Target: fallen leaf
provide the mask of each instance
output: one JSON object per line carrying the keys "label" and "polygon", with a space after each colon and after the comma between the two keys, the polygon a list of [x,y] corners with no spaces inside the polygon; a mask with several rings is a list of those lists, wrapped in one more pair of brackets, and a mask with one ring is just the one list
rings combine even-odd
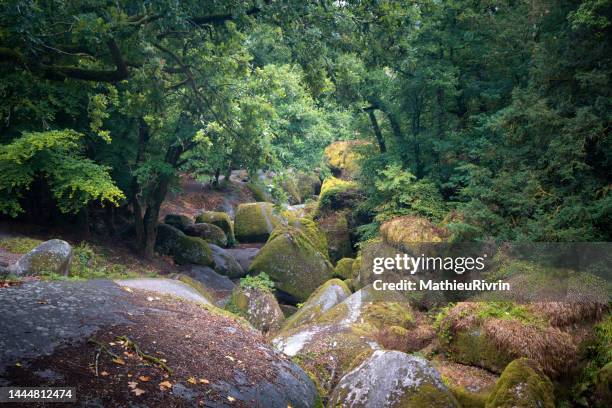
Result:
{"label": "fallen leaf", "polygon": [[131,373],[127,373],[127,377],[130,378],[133,376]]}
{"label": "fallen leaf", "polygon": [[135,388],[131,390],[136,396],[139,396],[145,393],[145,391],[139,388]]}
{"label": "fallen leaf", "polygon": [[112,361],[117,364],[121,365],[125,365],[125,361],[122,359],[118,357],[116,359],[115,357]]}
{"label": "fallen leaf", "polygon": [[115,346],[115,344],[116,343],[112,342],[107,343],[111,346]]}
{"label": "fallen leaf", "polygon": [[173,386],[172,385],[169,381],[164,381],[160,383],[159,384],[159,388],[161,391],[165,391]]}
{"label": "fallen leaf", "polygon": [[18,362],[14,364],[16,365],[14,366],[18,367],[22,367],[22,364]]}
{"label": "fallen leaf", "polygon": [[102,376],[108,376],[109,374],[108,372],[104,371],[103,371],[99,374]]}
{"label": "fallen leaf", "polygon": [[134,389],[138,386],[138,382],[134,381],[130,381],[132,382],[128,382],[128,387]]}
{"label": "fallen leaf", "polygon": [[227,399],[229,402],[234,402],[236,399],[234,397],[230,396],[228,396]]}
{"label": "fallen leaf", "polygon": [[209,380],[201,378],[199,380],[200,384],[209,384]]}
{"label": "fallen leaf", "polygon": [[143,376],[139,376],[138,379],[143,382],[147,382],[151,379],[150,378],[149,376],[141,375]]}
{"label": "fallen leaf", "polygon": [[196,380],[195,377],[190,377],[187,379],[187,383],[188,382],[192,384],[196,384]]}
{"label": "fallen leaf", "polygon": [[232,362],[236,360],[232,357],[230,356],[224,356],[227,358],[231,360]]}
{"label": "fallen leaf", "polygon": [[133,293],[132,292],[134,291],[129,287],[124,286],[123,289],[127,292]]}
{"label": "fallen leaf", "polygon": [[149,296],[149,297],[146,298],[147,301],[151,302],[155,299],[154,298]]}

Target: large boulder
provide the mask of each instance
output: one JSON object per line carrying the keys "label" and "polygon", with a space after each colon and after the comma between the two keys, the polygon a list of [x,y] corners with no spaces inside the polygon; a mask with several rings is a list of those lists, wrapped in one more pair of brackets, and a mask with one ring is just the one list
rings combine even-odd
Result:
{"label": "large boulder", "polygon": [[296,180],[297,188],[299,192],[302,203],[303,202],[315,195],[319,194],[321,186],[321,181],[318,174],[311,172],[298,172],[296,176]]}
{"label": "large boulder", "polygon": [[73,253],[71,245],[65,241],[57,239],[53,239],[42,243],[32,250],[21,257],[18,261],[7,268],[9,273],[19,276],[30,276],[39,275],[45,273],[50,273],[67,276],[69,272],[72,260]]}
{"label": "large boulder", "polygon": [[308,237],[301,230],[291,227],[282,227],[274,233],[266,244],[255,257],[249,268],[249,272],[255,274],[265,271],[275,282],[276,288],[299,302],[305,301],[312,292],[331,277],[333,268],[327,258],[316,248]]}
{"label": "large boulder", "polygon": [[341,258],[336,264],[334,271],[334,277],[345,280],[356,278],[353,274],[353,265],[355,261],[353,258]]}
{"label": "large boulder", "polygon": [[239,278],[245,275],[246,273],[242,266],[238,262],[230,252],[213,244],[208,244],[211,250],[215,271],[220,274],[226,276],[231,279]]}
{"label": "large boulder", "polygon": [[[342,376],[364,360],[374,351],[380,349],[379,336],[385,327],[394,327],[409,329],[415,326],[412,311],[408,305],[402,302],[399,294],[382,294],[376,291],[370,286],[353,294],[328,310],[309,323],[283,328],[272,341],[275,346],[286,354],[295,358],[314,380],[323,395],[331,391]],[[406,335],[405,330],[401,335]]]}
{"label": "large boulder", "polygon": [[189,225],[193,224],[193,220],[189,217],[185,215],[179,214],[167,214],[164,218],[164,223],[172,226],[182,231]]}
{"label": "large boulder", "polygon": [[315,320],[328,310],[343,301],[351,295],[351,292],[344,282],[338,279],[331,279],[319,287],[298,310],[287,321],[283,329],[286,330],[302,325],[307,324]]}
{"label": "large boulder", "polygon": [[230,310],[245,318],[257,329],[266,334],[277,331],[281,327],[284,320],[284,315],[275,297],[270,291],[259,288],[245,288],[238,286],[233,294]]}
{"label": "large boulder", "polygon": [[383,239],[386,243],[400,250],[411,252],[419,249],[419,244],[441,243],[447,241],[449,235],[445,229],[437,227],[425,218],[414,216],[402,216],[390,220],[382,224],[380,228],[380,232]]}
{"label": "large boulder", "polygon": [[208,241],[213,244],[223,247],[227,245],[228,241],[227,237],[223,230],[215,225],[206,223],[197,223],[190,225],[186,226],[183,230],[186,235],[198,237]]}
{"label": "large boulder", "polygon": [[198,223],[206,223],[215,225],[223,230],[227,237],[228,245],[232,246],[235,241],[234,229],[232,221],[229,214],[225,212],[215,211],[205,211],[197,216],[195,220],[197,224]]}
{"label": "large boulder", "polygon": [[221,307],[225,307],[231,299],[232,294],[236,286],[228,277],[216,273],[212,268],[204,266],[193,266],[176,277],[179,280],[191,286],[217,306]]}
{"label": "large boulder", "polygon": [[281,219],[274,212],[274,208],[271,203],[261,202],[242,204],[237,207],[235,222],[235,234],[237,239],[242,242],[266,242],[274,228],[281,224]]}
{"label": "large boulder", "polygon": [[578,354],[578,348],[574,339],[567,331],[552,325],[542,310],[535,310],[527,305],[519,305],[508,302],[463,302],[455,305],[438,316],[438,337],[440,345],[453,362],[481,367],[496,373],[501,373],[510,362],[519,357],[525,357],[535,360],[549,376],[556,377],[568,372],[575,364]]}
{"label": "large boulder", "polygon": [[357,176],[360,170],[360,160],[368,155],[377,152],[374,146],[371,142],[359,140],[352,140],[348,141],[337,141],[325,147],[324,156],[326,163],[334,174],[339,177],[344,177],[351,178]]}
{"label": "large boulder", "polygon": [[498,381],[495,385],[485,405],[486,408],[529,408],[533,407],[544,408],[552,408],[556,405],[553,390],[553,385],[549,378],[545,375],[535,361],[526,358],[522,358],[513,361],[506,367]]}
{"label": "large boulder", "polygon": [[244,271],[248,271],[249,268],[252,261],[260,250],[260,247],[251,247],[242,245],[237,247],[224,249],[227,253],[231,254],[243,269]]}
{"label": "large boulder", "polygon": [[345,180],[332,177],[324,180],[322,184],[320,193],[317,205],[316,214],[321,215],[327,212],[336,211],[347,208],[354,208],[363,200],[363,196],[355,182]]}
{"label": "large boulder", "polygon": [[397,351],[387,351],[377,350],[370,357],[344,376],[337,385],[330,398],[329,407],[340,407],[363,408],[369,407],[386,408],[418,408],[422,407],[443,408],[459,407],[454,397],[444,384],[439,373],[428,361],[422,358]]}
{"label": "large boulder", "polygon": [[[328,242],[325,234],[311,218],[288,216],[288,225],[301,231],[310,241],[317,250],[327,258],[329,257],[328,250]],[[278,234],[279,230],[278,229],[273,232]]]}
{"label": "large boulder", "polygon": [[188,236],[178,229],[165,224],[158,225],[156,241],[156,249],[160,254],[172,256],[175,262],[179,264],[193,264],[207,266],[212,266],[213,262],[212,253],[210,248],[208,242],[200,238]]}
{"label": "large boulder", "polygon": [[316,218],[316,222],[320,230],[325,234],[328,245],[328,250],[330,259],[332,262],[336,262],[341,259],[351,257],[353,256],[353,250],[348,220],[346,211],[339,211],[337,212],[330,212]]}

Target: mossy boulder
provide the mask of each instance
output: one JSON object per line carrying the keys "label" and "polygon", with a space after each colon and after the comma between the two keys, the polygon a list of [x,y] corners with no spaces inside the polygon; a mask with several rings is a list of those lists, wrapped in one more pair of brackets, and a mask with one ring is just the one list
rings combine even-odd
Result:
{"label": "mossy boulder", "polygon": [[388,244],[402,251],[411,252],[418,252],[420,247],[419,244],[425,244],[447,242],[449,234],[445,229],[437,227],[426,218],[415,216],[402,216],[387,221],[380,226],[380,233],[384,241]]}
{"label": "mossy boulder", "polygon": [[226,235],[229,247],[233,245],[235,241],[234,229],[232,221],[229,214],[225,212],[215,211],[207,211],[198,215],[195,220],[196,223],[205,223],[212,224],[222,229]]}
{"label": "mossy boulder", "polygon": [[[288,225],[301,231],[310,241],[315,248],[327,258],[329,258],[327,238],[325,234],[312,219],[306,218],[288,217]],[[278,228],[272,233],[271,237],[283,230],[282,228]]]}
{"label": "mossy boulder", "polygon": [[353,256],[353,250],[348,220],[346,211],[339,211],[327,213],[317,218],[316,221],[318,227],[325,235],[328,246],[329,257],[332,262],[336,262],[343,258],[349,258]]}
{"label": "mossy boulder", "polygon": [[269,291],[257,288],[242,288],[238,285],[233,294],[231,304],[227,307],[231,311],[236,312],[247,320],[257,329],[266,334],[277,331],[282,326],[284,319],[284,315],[274,295]]}
{"label": "mossy boulder", "polygon": [[167,214],[164,218],[164,223],[172,226],[182,231],[189,225],[193,224],[193,220],[189,217],[185,215],[179,214]]}
{"label": "mossy boulder", "polygon": [[501,373],[508,363],[517,358],[526,357],[535,360],[548,376],[557,377],[569,371],[575,363],[578,356],[577,346],[572,336],[565,331],[551,325],[545,316],[523,305],[518,305],[508,302],[463,302],[445,310],[437,317],[438,337],[442,350],[446,352],[451,360],[463,364],[477,366],[496,373]]}
{"label": "mossy boulder", "polygon": [[376,149],[371,142],[358,140],[351,140],[349,141],[337,141],[327,146],[324,151],[325,162],[330,168],[334,175],[338,176],[351,178],[357,176],[360,170],[360,160],[370,154],[376,153]]}
{"label": "mossy boulder", "polygon": [[281,225],[281,218],[274,213],[274,206],[270,203],[262,202],[241,204],[237,208],[235,220],[235,234],[237,239],[241,242],[266,242],[275,227]]}
{"label": "mossy boulder", "polygon": [[296,183],[302,203],[303,202],[315,195],[319,194],[321,187],[321,181],[318,174],[314,172],[307,172],[299,171],[296,175]]}
{"label": "mossy boulder", "polygon": [[65,241],[58,239],[52,239],[42,243],[24,255],[15,263],[6,268],[9,273],[18,276],[34,276],[46,273],[49,273],[67,276],[69,272],[73,255],[73,251],[71,245]]}
{"label": "mossy boulder", "polygon": [[315,320],[328,310],[350,296],[351,292],[344,282],[338,279],[331,279],[319,287],[297,311],[287,321],[283,328],[285,330],[305,324],[307,324]]}
{"label": "mossy boulder", "polygon": [[316,211],[317,215],[321,215],[326,212],[339,210],[347,208],[354,208],[363,198],[363,196],[355,182],[345,180],[333,177],[331,177],[324,180],[322,184]]}
{"label": "mossy boulder", "polygon": [[222,229],[212,224],[204,223],[197,223],[190,225],[186,226],[183,230],[186,235],[198,237],[218,246],[225,247],[228,241],[226,235]]}
{"label": "mossy boulder", "polygon": [[525,358],[521,358],[511,362],[505,369],[498,381],[495,385],[485,405],[486,408],[529,408],[533,407],[544,408],[554,408],[555,404],[553,389],[553,385],[550,380],[543,372],[537,363],[533,360]]}
{"label": "mossy boulder", "polygon": [[353,268],[354,258],[341,258],[336,264],[334,271],[334,277],[345,280],[354,278],[353,272]]}
{"label": "mossy boulder", "polygon": [[213,262],[212,253],[208,242],[200,238],[188,236],[178,229],[166,224],[159,224],[157,230],[156,245],[156,249],[161,255],[171,255],[176,263],[181,264],[193,264],[207,266],[213,266]]}
{"label": "mossy boulder", "polygon": [[415,407],[450,408],[459,406],[455,398],[443,383],[440,375],[434,367],[425,359],[397,351],[389,351],[377,350],[367,359],[343,377],[339,382],[330,397],[329,406],[338,407],[367,408],[366,407],[404,408]]}
{"label": "mossy boulder", "polygon": [[214,270],[218,273],[231,279],[243,277],[246,273],[242,267],[230,252],[214,244],[208,244],[211,251],[214,264]]}
{"label": "mossy boulder", "polygon": [[409,306],[399,302],[400,298],[390,294],[388,299],[368,286],[332,307],[309,323],[296,326],[292,325],[285,326],[273,340],[273,344],[280,350],[292,357],[306,370],[317,385],[324,396],[334,388],[339,378],[364,360],[374,351],[381,348],[376,339],[384,325],[403,325],[406,329],[414,326]]}
{"label": "mossy boulder", "polygon": [[254,258],[249,268],[249,273],[256,274],[264,271],[275,281],[277,289],[289,295],[298,301],[302,302],[306,300],[310,294],[331,277],[333,268],[325,256],[314,246],[309,238],[301,230],[291,227],[283,227],[276,232]]}

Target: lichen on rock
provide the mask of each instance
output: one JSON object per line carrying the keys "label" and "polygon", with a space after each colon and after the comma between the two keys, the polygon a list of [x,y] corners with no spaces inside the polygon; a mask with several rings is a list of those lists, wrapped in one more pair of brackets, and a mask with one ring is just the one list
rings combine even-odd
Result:
{"label": "lichen on rock", "polygon": [[555,404],[553,385],[549,378],[545,375],[541,369],[535,361],[525,358],[521,358],[511,362],[505,369],[498,381],[495,385],[485,405],[486,408],[529,408],[534,407],[549,408],[553,408]]}
{"label": "lichen on rock", "polygon": [[274,208],[271,203],[261,202],[240,204],[236,211],[236,216],[234,225],[236,238],[241,242],[266,242],[275,227],[281,224],[281,218],[274,213]]}
{"label": "lichen on rock", "polygon": [[46,273],[51,273],[65,276],[68,275],[73,255],[73,251],[71,245],[65,241],[57,239],[52,239],[42,243],[21,257],[15,264],[11,265],[7,268],[8,272],[17,276],[34,276]]}
{"label": "lichen on rock", "polygon": [[281,327],[284,320],[284,315],[275,297],[271,292],[257,288],[245,288],[237,286],[233,293],[231,302],[228,306],[229,310],[236,312],[247,320],[257,329],[266,334],[277,331]]}

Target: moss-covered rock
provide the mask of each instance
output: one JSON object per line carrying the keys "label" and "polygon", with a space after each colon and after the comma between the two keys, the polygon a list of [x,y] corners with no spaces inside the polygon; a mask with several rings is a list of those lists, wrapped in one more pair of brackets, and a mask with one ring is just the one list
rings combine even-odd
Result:
{"label": "moss-covered rock", "polygon": [[340,279],[331,279],[319,287],[298,310],[298,311],[289,318],[283,328],[285,330],[291,329],[300,325],[307,324],[315,320],[328,310],[350,296],[351,292],[347,286]]}
{"label": "moss-covered rock", "polygon": [[529,408],[533,407],[550,408],[554,408],[554,402],[553,385],[550,380],[542,371],[535,361],[525,358],[521,358],[511,362],[505,369],[497,383],[495,385],[486,403],[486,408]]}
{"label": "moss-covered rock", "polygon": [[[288,225],[301,231],[310,241],[313,246],[322,254],[329,259],[328,246],[327,238],[325,234],[311,218],[300,218],[288,216]],[[278,228],[272,233],[271,238],[282,231],[282,228]]]}
{"label": "moss-covered rock", "polygon": [[534,312],[525,306],[509,303],[481,302],[475,303],[463,302],[443,311],[437,318],[438,336],[440,344],[451,360],[463,364],[478,366],[499,374],[513,360],[520,357],[526,357],[535,360],[548,375],[555,377],[567,372],[575,363],[578,354],[577,347],[571,335],[564,331],[552,326],[546,318]]}
{"label": "moss-covered rock", "polygon": [[331,177],[324,180],[322,184],[316,211],[318,216],[330,211],[336,211],[347,208],[354,208],[363,198],[355,182],[343,180],[335,177]]}
{"label": "moss-covered rock", "polygon": [[242,267],[230,252],[211,243],[209,246],[210,247],[214,264],[214,271],[231,279],[243,277],[246,273]]}
{"label": "moss-covered rock", "polygon": [[390,299],[369,287],[353,294],[340,303],[332,307],[310,323],[284,328],[273,340],[273,344],[286,354],[293,357],[311,376],[324,396],[331,391],[341,376],[363,361],[375,350],[380,349],[377,338],[383,324],[402,324],[406,327],[412,327],[411,309],[405,304],[396,302],[401,298],[391,294]]}
{"label": "moss-covered rock", "polygon": [[293,297],[298,301],[305,301],[312,292],[331,277],[333,268],[325,256],[314,247],[310,239],[301,231],[292,227],[285,227],[276,232],[254,258],[249,268],[249,272],[256,274],[264,271],[275,281],[277,289]]}
{"label": "moss-covered rock", "polygon": [[356,408],[377,407],[399,408],[442,407],[447,408],[459,406],[453,395],[444,384],[439,373],[428,361],[422,358],[397,351],[387,351],[377,350],[366,360],[342,378],[331,395],[329,405],[333,407],[352,407]]}
{"label": "moss-covered rock", "polygon": [[337,141],[329,145],[325,148],[324,155],[326,163],[336,176],[347,177],[351,178],[357,176],[360,170],[360,160],[368,155],[375,153],[376,149],[371,142],[358,140],[352,140],[350,141]]}
{"label": "moss-covered rock", "polygon": [[172,226],[182,231],[189,225],[193,224],[193,220],[189,217],[185,215],[179,214],[167,214],[164,219],[164,223]]}
{"label": "moss-covered rock", "polygon": [[186,226],[183,231],[186,235],[198,237],[218,246],[225,247],[228,241],[226,235],[222,229],[212,224],[204,223],[198,223]]}
{"label": "moss-covered rock", "polygon": [[340,211],[327,213],[317,218],[316,222],[319,228],[325,235],[328,246],[329,257],[332,262],[336,262],[343,258],[349,258],[353,256],[353,250],[348,220],[346,211]]}
{"label": "moss-covered rock", "polygon": [[334,277],[345,280],[354,278],[352,266],[353,268],[354,258],[341,258],[337,263],[334,269]]}
{"label": "moss-covered rock", "polygon": [[237,239],[242,242],[266,242],[275,227],[281,225],[281,218],[274,213],[274,206],[270,203],[259,202],[255,203],[240,204],[237,208],[235,222],[235,234]]}
{"label": "moss-covered rock", "polygon": [[71,245],[65,241],[57,239],[53,239],[42,243],[21,257],[18,261],[7,268],[8,273],[18,276],[34,276],[46,273],[56,274],[65,276],[68,275],[73,255],[73,251]]}
{"label": "moss-covered rock", "polygon": [[235,243],[235,239],[233,223],[228,213],[224,212],[216,211],[207,211],[198,215],[195,220],[196,223],[206,223],[215,225],[223,230],[226,235],[229,247]]}
{"label": "moss-covered rock", "polygon": [[271,292],[257,288],[244,288],[237,286],[233,294],[231,303],[228,307],[229,310],[236,312],[247,320],[257,329],[266,334],[277,331],[281,327],[284,320],[284,315],[275,297]]}
{"label": "moss-covered rock", "polygon": [[304,202],[308,199],[315,195],[319,194],[321,187],[321,181],[318,174],[311,172],[307,172],[299,171],[296,175],[296,182],[300,197],[302,202]]}
{"label": "moss-covered rock", "polygon": [[213,261],[212,254],[208,242],[200,238],[188,236],[178,229],[166,224],[159,224],[157,230],[156,245],[156,249],[160,254],[172,256],[175,262],[179,264],[193,264],[207,266],[213,266]]}
{"label": "moss-covered rock", "polygon": [[448,233],[445,229],[437,227],[428,220],[422,217],[412,216],[403,216],[392,219],[386,222],[381,225],[380,230],[381,235],[384,241],[390,245],[400,250],[410,252],[419,251],[419,243],[434,243],[445,242],[448,238]]}

